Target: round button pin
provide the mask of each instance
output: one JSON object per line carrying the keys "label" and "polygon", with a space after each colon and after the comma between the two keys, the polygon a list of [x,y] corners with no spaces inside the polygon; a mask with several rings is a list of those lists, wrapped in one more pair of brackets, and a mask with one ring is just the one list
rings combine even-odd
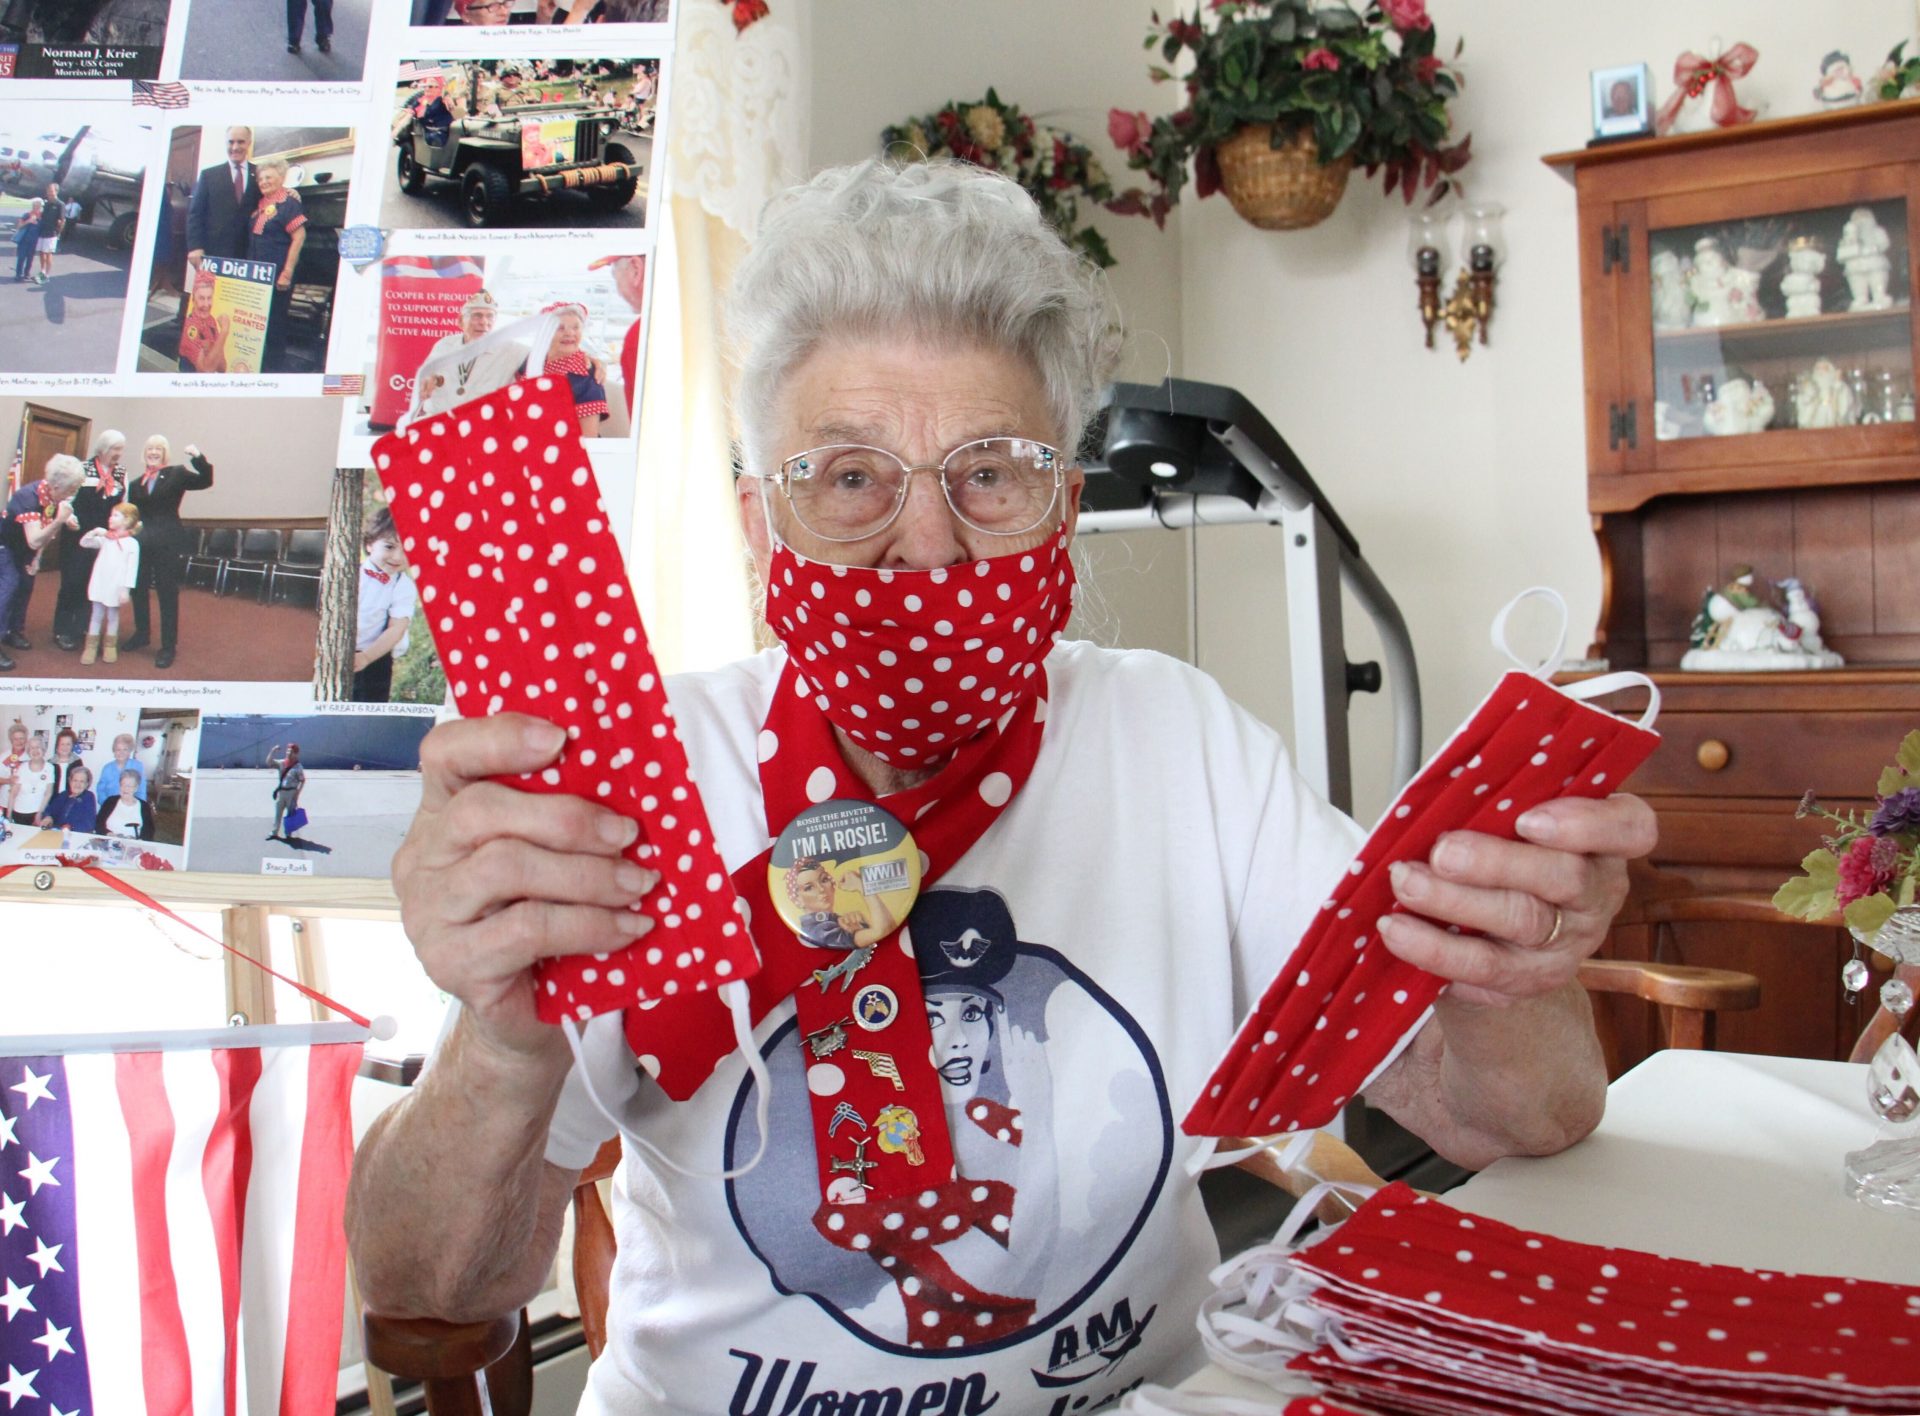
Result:
{"label": "round button pin", "polygon": [[[835,797],[797,815],[781,832],[772,849],[768,870],[769,892],[779,917],[809,947],[846,952],[871,948],[895,932],[910,913],[921,887],[920,852],[910,832],[891,814],[873,803]],[[889,1022],[899,1006],[889,992]]]}
{"label": "round button pin", "polygon": [[852,1010],[853,1021],[862,1029],[871,1032],[878,1032],[890,1025],[898,1014],[899,1003],[893,990],[883,985],[871,984],[860,989],[855,995]]}

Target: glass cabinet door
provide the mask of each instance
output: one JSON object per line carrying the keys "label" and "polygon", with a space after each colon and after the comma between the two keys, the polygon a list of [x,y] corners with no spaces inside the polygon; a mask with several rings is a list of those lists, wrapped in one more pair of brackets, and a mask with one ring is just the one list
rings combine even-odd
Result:
{"label": "glass cabinet door", "polygon": [[1799,207],[1764,216],[1650,227],[1644,280],[1650,282],[1654,439],[1663,444],[1914,421],[1915,406],[1907,197],[1887,195],[1873,199]]}

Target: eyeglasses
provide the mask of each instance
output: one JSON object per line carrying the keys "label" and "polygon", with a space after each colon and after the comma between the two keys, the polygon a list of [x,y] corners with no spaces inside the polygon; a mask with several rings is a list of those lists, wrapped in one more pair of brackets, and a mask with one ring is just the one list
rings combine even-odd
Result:
{"label": "eyeglasses", "polygon": [[913,472],[935,472],[948,505],[960,522],[987,535],[1012,536],[1033,530],[1049,519],[1064,480],[1064,459],[1055,447],[1017,437],[987,437],[966,442],[948,453],[939,464],[911,465],[890,451],[865,445],[835,444],[809,449],[786,459],[773,474],[752,474],[779,486],[800,525],[826,542],[854,542],[876,534],[892,523],[904,505]]}

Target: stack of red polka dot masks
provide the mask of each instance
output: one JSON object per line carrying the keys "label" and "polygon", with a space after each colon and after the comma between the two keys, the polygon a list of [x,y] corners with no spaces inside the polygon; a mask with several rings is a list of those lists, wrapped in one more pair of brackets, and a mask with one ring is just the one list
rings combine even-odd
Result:
{"label": "stack of red polka dot masks", "polygon": [[1189,1134],[1216,1137],[1269,1134],[1328,1125],[1419,1020],[1444,986],[1442,980],[1393,956],[1378,940],[1377,919],[1399,907],[1392,893],[1388,868],[1398,861],[1425,861],[1443,832],[1464,829],[1513,840],[1519,815],[1558,796],[1600,797],[1613,793],[1659,744],[1656,734],[1591,706],[1529,673],[1511,672],[1391,804],[1281,970],[1245,1021],[1182,1124]]}
{"label": "stack of red polka dot masks", "polygon": [[535,376],[381,439],[373,450],[457,709],[469,718],[516,710],[556,722],[569,736],[559,762],[535,776],[506,781],[519,790],[577,795],[615,810],[641,826],[628,857],[660,871],[662,880],[636,907],[655,919],[655,930],[638,941],[600,954],[546,959],[536,965],[538,1014],[546,1021],[585,1017],[749,977],[759,966],[688,764],[582,441],[565,382]]}
{"label": "stack of red polka dot masks", "polygon": [[1287,1304],[1291,1329],[1318,1334],[1288,1366],[1309,1375],[1332,1395],[1384,1413],[1589,1412],[1665,1416],[1920,1411],[1920,1289],[1878,1282],[1745,1270],[1565,1241],[1463,1213],[1397,1184],[1381,1191],[1323,1240],[1292,1255],[1291,1275],[1273,1301]]}

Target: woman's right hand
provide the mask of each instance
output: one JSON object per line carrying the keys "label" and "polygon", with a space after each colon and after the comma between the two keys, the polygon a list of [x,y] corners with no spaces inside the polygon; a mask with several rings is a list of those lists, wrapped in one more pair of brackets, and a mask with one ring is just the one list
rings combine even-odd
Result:
{"label": "woman's right hand", "polygon": [[540,770],[555,761],[566,738],[560,727],[525,715],[501,714],[489,718],[453,721],[435,728],[421,744],[422,802],[392,868],[404,925],[428,977],[466,1008],[468,1025],[501,1050],[558,1060],[568,1055],[560,1031],[535,1017],[533,963],[543,957],[612,951],[647,933],[653,921],[629,908],[657,884],[658,874],[621,857],[637,836],[637,824],[579,797],[524,793],[489,779]]}

